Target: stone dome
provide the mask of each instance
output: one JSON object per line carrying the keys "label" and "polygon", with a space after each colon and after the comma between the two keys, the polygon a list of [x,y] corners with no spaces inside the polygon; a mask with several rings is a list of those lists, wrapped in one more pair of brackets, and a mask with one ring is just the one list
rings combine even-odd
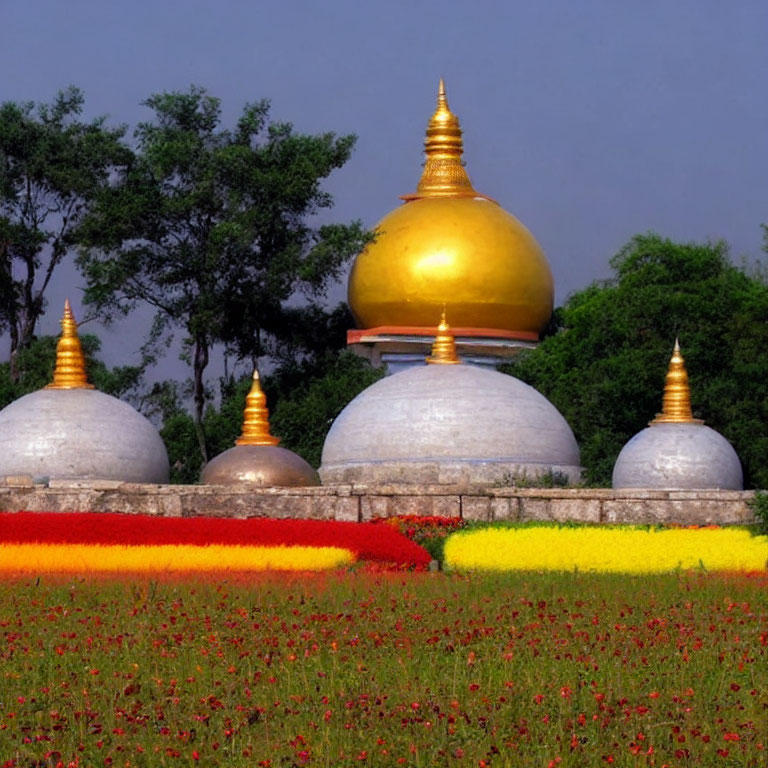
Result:
{"label": "stone dome", "polygon": [[686,489],[708,489],[739,490],[743,489],[743,475],[740,461],[732,445],[716,431],[702,424],[664,423],[650,426],[635,435],[623,448],[618,457],[614,467],[612,484],[614,488]]}
{"label": "stone dome", "polygon": [[513,216],[474,189],[462,164],[463,144],[458,120],[448,107],[441,80],[437,108],[427,128],[425,167],[416,194],[404,196],[405,204],[386,215],[376,227],[377,238],[355,259],[348,285],[348,300],[358,328],[411,327],[431,327],[441,308],[446,308],[458,335],[462,328],[497,330],[515,333],[522,338],[536,340],[552,314],[554,283],[545,254],[531,233]]}
{"label": "stone dome", "polygon": [[27,475],[36,478],[79,480],[114,480],[139,483],[167,483],[169,478],[169,463],[164,443],[151,423],[127,403],[96,390],[87,381],[84,359],[73,314],[67,299],[61,324],[62,334],[58,342],[53,382],[47,387],[16,400],[0,411],[0,476]]}
{"label": "stone dome", "polygon": [[612,481],[613,488],[641,488],[670,490],[705,489],[739,490],[743,489],[743,472],[738,456],[729,442],[720,434],[693,417],[688,376],[678,342],[676,341],[666,376],[662,412],[643,430],[634,436],[622,449],[615,463]]}
{"label": "stone dome", "polygon": [[246,397],[242,434],[236,441],[236,445],[214,458],[205,466],[202,476],[202,483],[216,485],[249,484],[261,487],[283,486],[281,487],[320,485],[320,478],[314,468],[296,453],[278,446],[280,439],[271,434],[265,393],[261,389],[258,371],[254,370],[250,391]]}
{"label": "stone dome", "polygon": [[92,389],[73,388],[69,389],[42,389],[16,400],[0,412],[0,477],[12,475],[28,475],[34,478],[85,480],[107,479],[138,483],[167,483],[169,478],[169,462],[164,444],[154,426],[131,406],[116,398]]}
{"label": "stone dome", "polygon": [[580,478],[579,449],[570,427],[556,408],[532,387],[506,374],[470,365],[426,365],[393,374],[371,385],[348,404],[331,426],[323,448],[320,476],[324,484],[339,483],[381,484],[388,483],[458,484],[479,486],[537,477],[549,472],[565,474],[574,483]]}

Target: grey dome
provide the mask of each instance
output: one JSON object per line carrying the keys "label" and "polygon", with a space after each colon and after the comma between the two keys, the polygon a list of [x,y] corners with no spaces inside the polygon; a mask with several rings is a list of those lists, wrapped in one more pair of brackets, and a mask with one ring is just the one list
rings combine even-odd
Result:
{"label": "grey dome", "polygon": [[42,389],[16,400],[0,412],[0,477],[12,475],[84,480],[107,479],[141,483],[167,483],[169,478],[169,462],[163,441],[152,424],[128,404],[96,390],[77,389]]}
{"label": "grey dome", "polygon": [[612,483],[614,488],[707,489],[741,490],[743,486],[743,474],[739,458],[730,443],[716,431],[702,424],[680,423],[661,423],[652,425],[638,433],[624,446],[615,463]]}
{"label": "grey dome", "polygon": [[373,384],[349,403],[334,422],[324,444],[320,474],[323,483],[456,483],[476,486],[536,477],[548,472],[563,473],[573,482],[580,478],[578,445],[566,421],[553,405],[536,390],[511,376],[469,365],[425,365],[396,373]]}
{"label": "grey dome", "polygon": [[315,469],[296,453],[275,445],[257,445],[241,444],[233,447],[215,457],[205,466],[202,477],[203,484],[219,485],[248,484],[258,487],[295,487],[320,485],[320,479]]}

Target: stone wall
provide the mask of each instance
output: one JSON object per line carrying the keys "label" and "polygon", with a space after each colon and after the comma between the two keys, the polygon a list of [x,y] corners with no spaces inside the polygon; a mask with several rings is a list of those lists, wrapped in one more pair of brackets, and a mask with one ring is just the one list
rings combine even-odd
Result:
{"label": "stone wall", "polygon": [[192,486],[144,485],[104,481],[81,482],[51,481],[49,486],[35,486],[28,477],[7,478],[0,488],[0,511],[71,511],[116,512],[181,517],[209,516],[243,518],[250,517],[305,518],[350,521],[366,521],[376,517],[404,515],[446,516],[475,521],[517,520],[570,521],[617,523],[672,523],[688,525],[743,524],[754,520],[746,501],[753,497],[753,492],[717,491],[661,491],[651,490],[490,488],[480,491],[459,487],[398,485],[369,487],[352,485],[284,489],[280,488],[252,489],[241,486]]}

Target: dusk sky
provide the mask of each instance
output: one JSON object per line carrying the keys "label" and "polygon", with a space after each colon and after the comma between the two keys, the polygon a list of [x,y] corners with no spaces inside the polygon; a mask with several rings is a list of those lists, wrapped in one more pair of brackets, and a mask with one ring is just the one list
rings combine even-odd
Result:
{"label": "dusk sky", "polygon": [[[755,262],[761,255],[761,223],[768,223],[768,8],[767,0],[645,0],[544,0],[463,2],[331,0],[312,2],[264,0],[133,0],[129,3],[104,0],[0,0],[0,101],[50,101],[58,90],[74,83],[85,92],[87,117],[107,114],[110,122],[134,125],[152,114],[139,103],[152,93],[201,85],[221,99],[225,123],[231,124],[245,103],[269,97],[272,119],[292,122],[298,132],[356,133],[359,139],[351,161],[327,183],[336,200],[332,220],[360,219],[369,227],[399,203],[398,195],[413,191],[419,178],[425,125],[433,110],[438,79],[444,76],[450,105],[463,124],[467,168],[475,188],[497,200],[531,230],[546,252],[555,277],[557,303],[595,279],[610,276],[609,259],[632,235],[650,230],[680,240],[726,239],[735,261]],[[125,363],[141,344],[145,323],[128,321],[103,336],[105,360]],[[40,332],[55,334],[65,294],[80,308],[80,277],[71,266],[59,273]],[[184,376],[182,365],[170,359],[157,375]]]}

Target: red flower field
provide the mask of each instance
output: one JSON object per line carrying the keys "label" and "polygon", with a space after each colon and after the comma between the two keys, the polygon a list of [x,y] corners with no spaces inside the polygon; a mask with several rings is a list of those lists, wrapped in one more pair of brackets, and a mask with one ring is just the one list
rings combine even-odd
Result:
{"label": "red flower field", "polygon": [[630,576],[543,573],[470,575],[347,572],[173,579],[29,578],[0,582],[0,766],[439,766],[668,766],[737,766],[763,768],[768,762],[768,585],[765,579],[701,574]]}
{"label": "red flower field", "polygon": [[431,556],[421,547],[393,528],[366,524],[311,520],[196,518],[164,518],[139,515],[76,513],[21,513],[0,513],[0,572],[122,572],[139,568],[159,575],[166,571],[259,570],[269,567],[283,569],[321,569],[360,560],[402,567],[426,567]]}

